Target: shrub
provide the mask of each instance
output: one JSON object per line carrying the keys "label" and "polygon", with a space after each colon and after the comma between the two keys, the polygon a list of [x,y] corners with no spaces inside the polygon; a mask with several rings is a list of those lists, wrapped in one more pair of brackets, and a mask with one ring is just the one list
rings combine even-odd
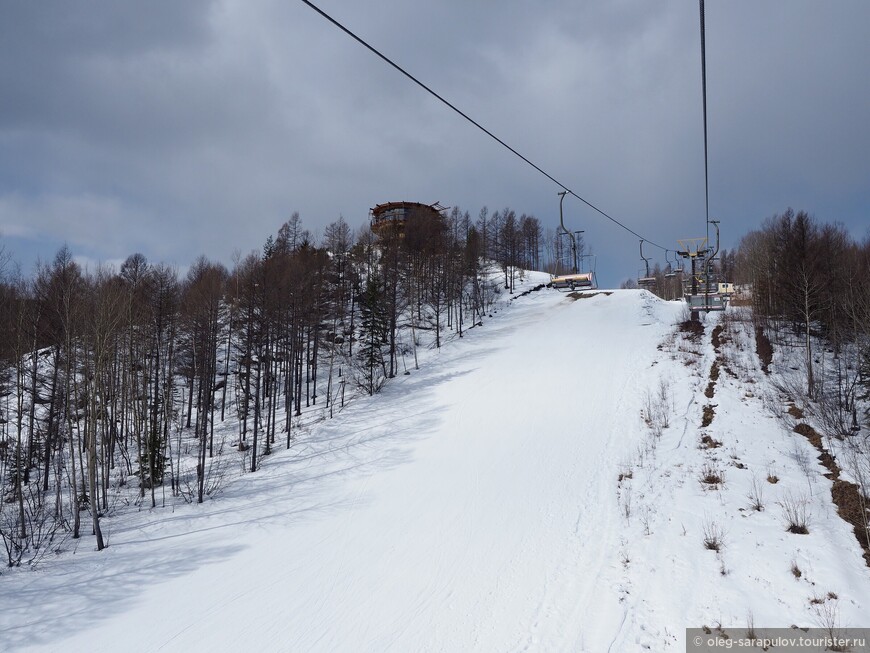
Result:
{"label": "shrub", "polygon": [[781,508],[787,531],[796,534],[808,534],[809,512],[809,501],[805,496],[801,495],[797,497],[787,493],[783,499],[779,504]]}
{"label": "shrub", "polygon": [[701,483],[712,486],[717,486],[724,483],[724,472],[709,463],[705,463],[700,474],[699,479]]}
{"label": "shrub", "polygon": [[794,559],[791,564],[790,570],[795,579],[800,579],[802,576],[802,572]]}
{"label": "shrub", "polygon": [[703,525],[703,544],[705,549],[719,552],[724,546],[724,529],[716,522],[710,519],[706,519]]}
{"label": "shrub", "polygon": [[763,487],[759,482],[757,478],[753,475],[750,490],[747,496],[750,501],[750,505],[752,509],[759,512],[764,510],[763,495]]}

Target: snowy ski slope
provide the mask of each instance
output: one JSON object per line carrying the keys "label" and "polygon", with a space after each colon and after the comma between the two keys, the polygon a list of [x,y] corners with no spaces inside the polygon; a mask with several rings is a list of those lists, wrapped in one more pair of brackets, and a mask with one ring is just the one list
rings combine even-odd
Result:
{"label": "snowy ski slope", "polygon": [[[443,346],[419,370],[390,382],[378,396],[357,402],[269,460],[262,470],[237,480],[216,500],[174,511],[142,511],[116,523],[104,520],[110,547],[99,554],[87,548],[0,577],[0,649],[36,651],[589,651],[684,650],[684,627],[701,625],[743,627],[750,611],[757,626],[817,625],[809,597],[836,591],[841,625],[859,626],[870,610],[870,579],[852,535],[831,506],[825,478],[805,478],[793,454],[804,444],[763,410],[763,378],[748,351],[733,349],[729,360],[741,379],[722,374],[716,392],[716,419],[705,431],[724,444],[712,451],[698,449],[703,392],[714,354],[708,333],[695,345],[674,331],[683,307],[640,291],[616,291],[575,300],[563,293],[543,289],[517,299],[487,322]],[[810,536],[785,533],[775,501],[787,490],[808,494],[814,516]],[[750,478],[763,479],[773,467],[782,482],[765,486],[766,511],[747,510]],[[718,553],[702,547],[702,524],[714,520],[725,529],[725,548]],[[651,434],[649,408],[662,391],[669,414],[659,436]],[[703,464],[718,466],[726,476],[721,487],[707,488],[697,479]],[[804,571],[800,580],[788,570],[793,561]],[[735,325],[730,348],[745,337]]]}

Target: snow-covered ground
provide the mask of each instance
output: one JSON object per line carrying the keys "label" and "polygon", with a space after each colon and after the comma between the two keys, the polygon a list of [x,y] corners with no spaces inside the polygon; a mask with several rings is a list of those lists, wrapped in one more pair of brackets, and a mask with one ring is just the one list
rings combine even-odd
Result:
{"label": "snow-covered ground", "polygon": [[[362,399],[299,438],[291,450],[278,452],[257,473],[240,476],[214,501],[103,520],[110,546],[100,554],[85,547],[0,576],[0,649],[44,651],[640,651],[685,650],[685,627],[818,626],[834,612],[839,626],[865,626],[870,609],[870,576],[853,535],[830,502],[830,486],[810,444],[770,414],[771,390],[753,353],[750,328],[736,320],[726,323],[718,353],[710,342],[716,315],[697,338],[676,331],[684,308],[635,289],[575,297],[546,289],[519,297],[485,323],[433,353],[419,370],[391,381],[378,396]],[[809,535],[787,533],[780,502],[807,502]],[[705,549],[704,538],[721,530],[721,550]],[[713,390],[708,390],[710,368],[717,357],[721,368]],[[711,424],[701,427],[706,404],[714,406]],[[721,484],[701,482],[709,471],[720,473]],[[525,288],[541,281],[531,274]]]}

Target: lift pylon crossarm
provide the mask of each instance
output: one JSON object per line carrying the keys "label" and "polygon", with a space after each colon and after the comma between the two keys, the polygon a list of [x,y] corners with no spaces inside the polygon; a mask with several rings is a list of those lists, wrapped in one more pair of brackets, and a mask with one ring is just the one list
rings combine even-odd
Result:
{"label": "lift pylon crossarm", "polygon": [[705,237],[701,238],[696,238],[677,240],[678,244],[683,248],[677,251],[683,258],[695,258],[705,253],[707,249],[706,245],[708,239]]}

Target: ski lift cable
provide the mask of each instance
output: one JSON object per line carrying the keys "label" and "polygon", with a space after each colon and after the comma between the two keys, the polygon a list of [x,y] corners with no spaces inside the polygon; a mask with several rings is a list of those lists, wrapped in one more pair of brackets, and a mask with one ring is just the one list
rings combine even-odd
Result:
{"label": "ski lift cable", "polygon": [[579,195],[515,149],[418,79],[342,24],[308,0],[301,0],[301,2],[309,7],[335,26],[427,92],[487,135],[569,194],[629,233],[662,250],[667,248],[646,238]]}

